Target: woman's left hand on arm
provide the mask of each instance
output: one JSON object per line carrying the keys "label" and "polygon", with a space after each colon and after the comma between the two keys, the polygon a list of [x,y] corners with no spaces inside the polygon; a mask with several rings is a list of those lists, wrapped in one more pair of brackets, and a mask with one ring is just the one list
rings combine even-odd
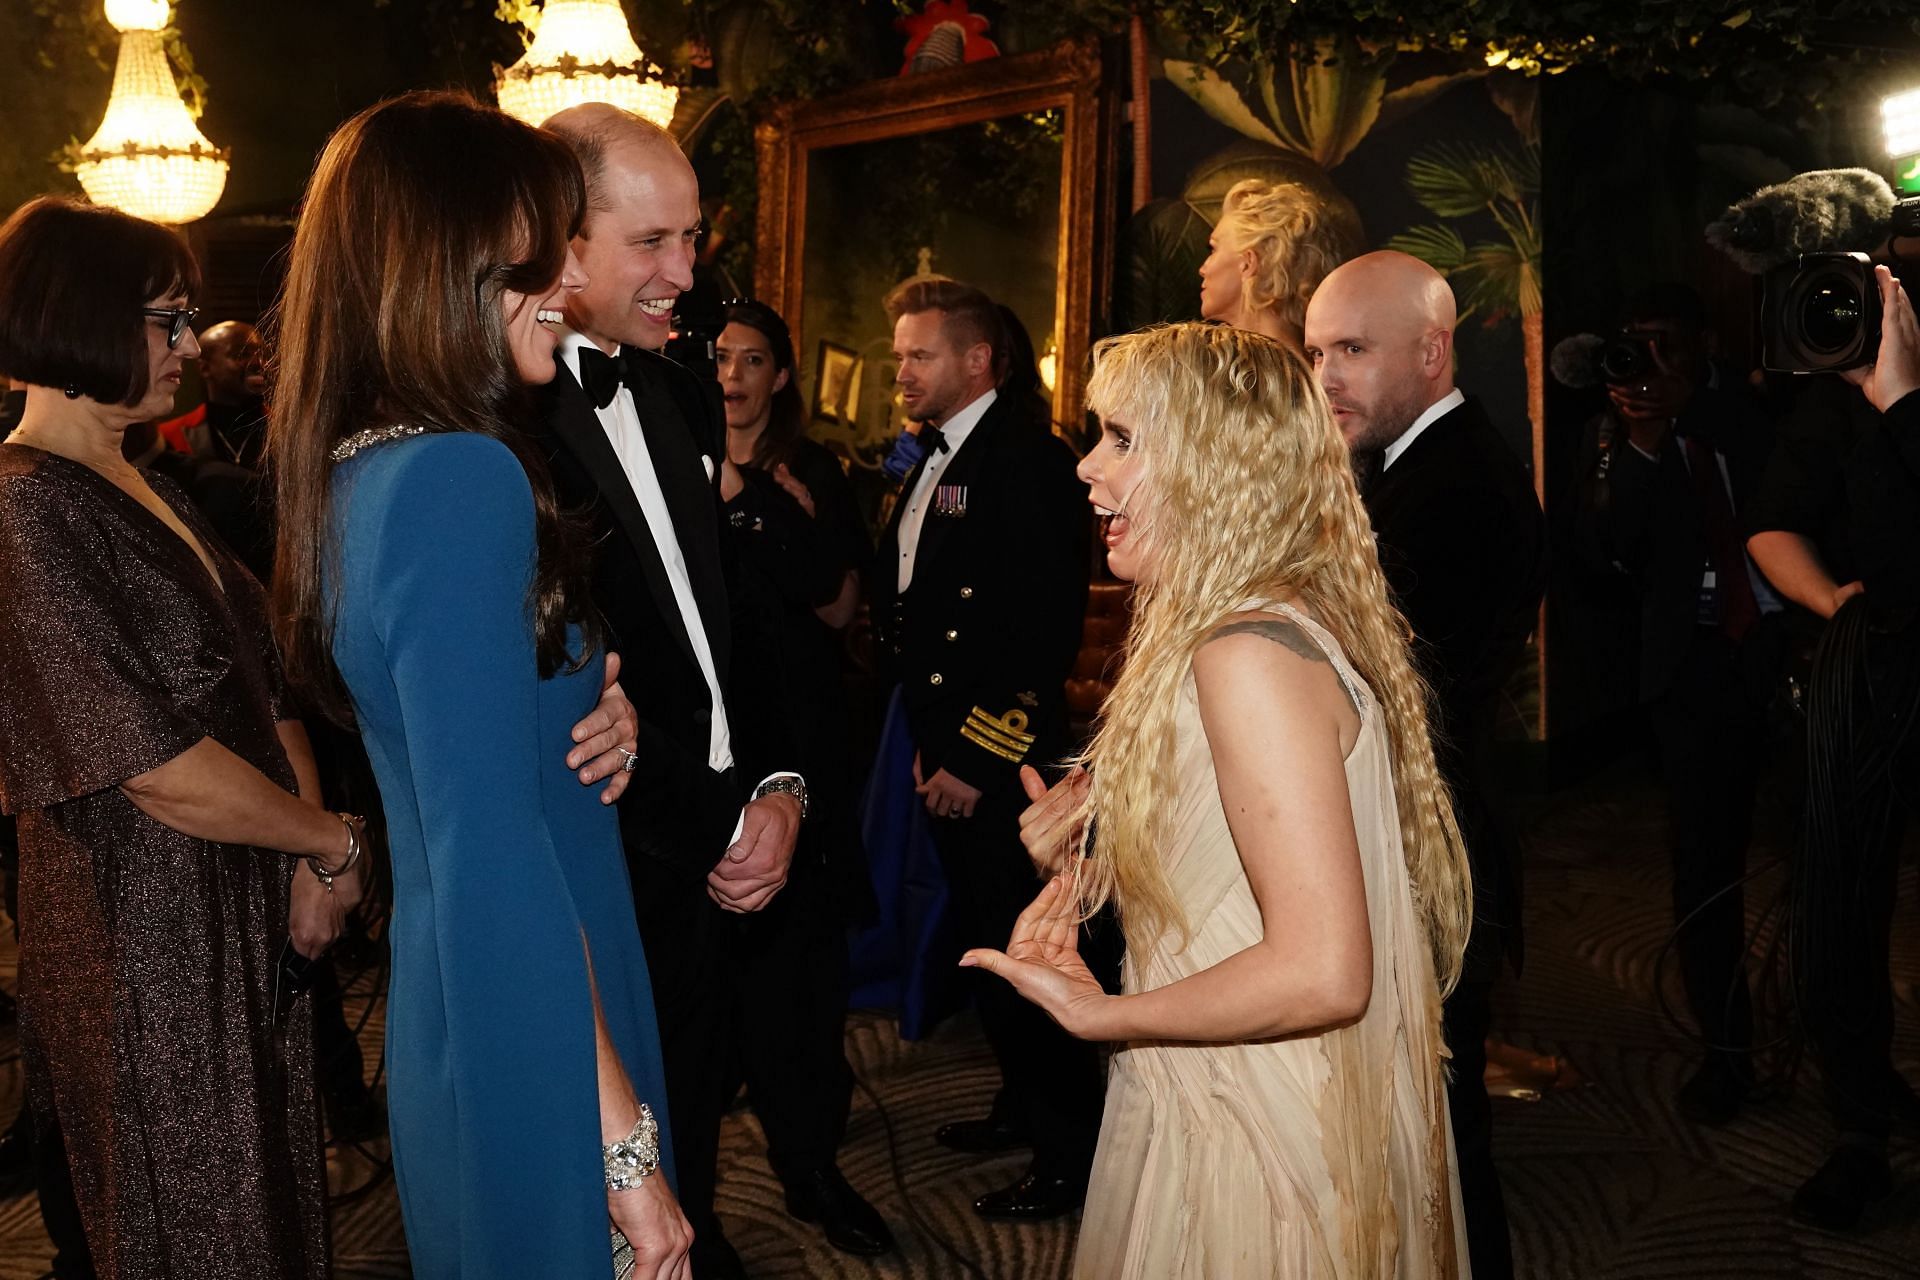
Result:
{"label": "woman's left hand on arm", "polygon": [[576,745],[567,755],[568,768],[576,771],[582,785],[590,786],[604,778],[608,781],[601,793],[602,804],[611,804],[618,800],[628,785],[629,775],[625,767],[637,738],[637,713],[617,681],[621,663],[618,653],[609,652],[606,658],[601,697],[593,711],[572,728],[571,737]]}

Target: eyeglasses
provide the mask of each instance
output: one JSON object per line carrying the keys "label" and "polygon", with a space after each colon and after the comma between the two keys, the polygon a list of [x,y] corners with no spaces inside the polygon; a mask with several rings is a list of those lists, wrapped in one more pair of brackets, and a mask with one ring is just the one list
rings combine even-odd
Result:
{"label": "eyeglasses", "polygon": [[142,308],[142,315],[168,321],[167,345],[170,350],[176,348],[184,335],[192,325],[200,313],[200,309],[196,307],[184,308]]}

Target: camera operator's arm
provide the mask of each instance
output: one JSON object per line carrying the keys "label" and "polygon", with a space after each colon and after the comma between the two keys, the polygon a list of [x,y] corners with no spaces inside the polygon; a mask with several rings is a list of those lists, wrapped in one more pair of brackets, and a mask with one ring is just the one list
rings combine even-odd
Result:
{"label": "camera operator's arm", "polygon": [[1858,581],[1838,585],[1824,565],[1812,540],[1804,535],[1782,530],[1769,530],[1754,534],[1747,542],[1747,550],[1755,565],[1776,591],[1823,618],[1831,618],[1848,599],[1864,591],[1864,584]]}

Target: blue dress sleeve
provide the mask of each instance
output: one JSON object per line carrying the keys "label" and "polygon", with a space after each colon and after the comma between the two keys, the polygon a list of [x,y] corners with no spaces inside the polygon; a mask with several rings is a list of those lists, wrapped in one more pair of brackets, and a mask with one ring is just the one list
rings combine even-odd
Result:
{"label": "blue dress sleeve", "polygon": [[460,1276],[464,1278],[604,1275],[609,1267],[608,1218],[600,1154],[593,1012],[580,918],[543,815],[536,659],[528,597],[535,543],[531,492],[521,465],[498,441],[451,433],[396,448],[390,487],[377,516],[368,618],[384,651],[399,709],[426,854],[456,1131],[442,1135],[458,1181]]}

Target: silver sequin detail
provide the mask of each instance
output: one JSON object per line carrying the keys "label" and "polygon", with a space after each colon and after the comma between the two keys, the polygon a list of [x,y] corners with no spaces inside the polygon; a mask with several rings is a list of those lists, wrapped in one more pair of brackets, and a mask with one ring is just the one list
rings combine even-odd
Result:
{"label": "silver sequin detail", "polygon": [[336,463],[346,461],[362,449],[425,433],[427,428],[418,424],[401,423],[361,430],[337,443],[328,455]]}

